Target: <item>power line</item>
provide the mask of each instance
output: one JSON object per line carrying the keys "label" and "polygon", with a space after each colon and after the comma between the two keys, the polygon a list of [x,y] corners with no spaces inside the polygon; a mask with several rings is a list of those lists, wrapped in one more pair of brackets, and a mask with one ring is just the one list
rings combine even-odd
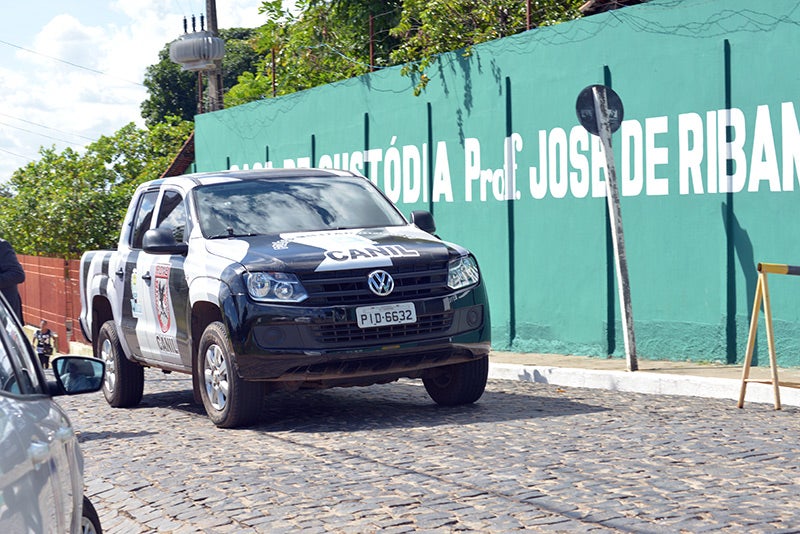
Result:
{"label": "power line", "polygon": [[78,137],[91,141],[95,141],[97,139],[89,137],[76,133],[64,131],[31,121],[3,113],[0,113],[0,116],[4,116],[9,118],[23,122],[39,127],[54,131],[61,133]]}
{"label": "power line", "polygon": [[24,159],[30,162],[36,161],[26,156],[21,155],[2,148],[0,148],[0,152],[4,152],[13,156]]}
{"label": "power line", "polygon": [[16,126],[0,121],[0,125],[6,126],[28,133],[41,136],[53,140],[58,141],[77,146],[80,146],[81,144],[47,135],[42,133],[37,132]]}
{"label": "power line", "polygon": [[116,79],[135,85],[145,87],[142,83],[133,81],[106,73],[102,71],[84,66],[59,58],[38,52],[12,43],[0,39],[0,43],[36,55],[55,61],[63,63],[73,67]]}

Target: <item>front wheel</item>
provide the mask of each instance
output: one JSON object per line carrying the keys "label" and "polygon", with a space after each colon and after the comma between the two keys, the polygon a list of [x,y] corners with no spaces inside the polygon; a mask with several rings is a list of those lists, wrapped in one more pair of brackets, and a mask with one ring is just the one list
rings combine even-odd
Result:
{"label": "front wheel", "polygon": [[97,514],[96,510],[89,499],[85,495],[83,498],[81,525],[81,534],[102,534],[102,529],[98,514]]}
{"label": "front wheel", "polygon": [[202,401],[208,416],[216,426],[223,428],[232,428],[251,425],[256,422],[260,415],[264,394],[264,388],[262,383],[242,380],[237,374],[233,366],[233,350],[227,334],[222,323],[218,321],[208,325],[200,340],[196,370]]}
{"label": "front wheel", "polygon": [[446,406],[451,406],[474,403],[481,397],[485,389],[488,377],[489,364],[488,355],[481,358],[463,363],[455,364],[433,369],[423,379],[423,384],[430,397],[438,404]]}
{"label": "front wheel", "polygon": [[106,321],[102,326],[99,332],[95,347],[95,357],[104,361],[106,365],[104,384],[102,389],[107,402],[113,407],[130,407],[138,405],[142,399],[144,383],[144,370],[142,366],[127,359],[122,349],[113,321]]}

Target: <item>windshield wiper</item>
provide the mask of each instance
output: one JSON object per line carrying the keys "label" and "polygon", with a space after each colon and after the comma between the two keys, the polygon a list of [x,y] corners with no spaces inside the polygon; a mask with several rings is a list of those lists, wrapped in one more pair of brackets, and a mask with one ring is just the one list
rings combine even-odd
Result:
{"label": "windshield wiper", "polygon": [[232,238],[241,237],[248,237],[261,235],[261,234],[253,232],[235,233],[233,227],[228,227],[224,233],[222,233],[210,236],[208,239]]}

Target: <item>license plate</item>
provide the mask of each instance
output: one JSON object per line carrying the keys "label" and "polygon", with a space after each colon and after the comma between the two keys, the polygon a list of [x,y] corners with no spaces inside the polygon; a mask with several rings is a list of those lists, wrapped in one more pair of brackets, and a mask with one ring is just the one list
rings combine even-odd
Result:
{"label": "license plate", "polygon": [[417,321],[414,303],[398,303],[392,304],[360,307],[356,308],[357,325],[361,328],[367,328],[414,323]]}

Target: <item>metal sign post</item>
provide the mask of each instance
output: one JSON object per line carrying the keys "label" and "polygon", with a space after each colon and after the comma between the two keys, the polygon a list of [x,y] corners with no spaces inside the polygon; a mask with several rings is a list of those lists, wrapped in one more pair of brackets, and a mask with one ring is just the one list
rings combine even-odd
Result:
{"label": "metal sign post", "polygon": [[638,368],[627,262],[625,250],[622,220],[611,136],[621,125],[624,113],[621,99],[612,89],[603,85],[591,85],[580,92],[576,104],[576,110],[579,121],[589,132],[600,137],[605,153],[607,165],[607,192],[606,196],[609,210],[618,286],[621,318],[625,328],[624,341],[628,371],[636,371]]}

